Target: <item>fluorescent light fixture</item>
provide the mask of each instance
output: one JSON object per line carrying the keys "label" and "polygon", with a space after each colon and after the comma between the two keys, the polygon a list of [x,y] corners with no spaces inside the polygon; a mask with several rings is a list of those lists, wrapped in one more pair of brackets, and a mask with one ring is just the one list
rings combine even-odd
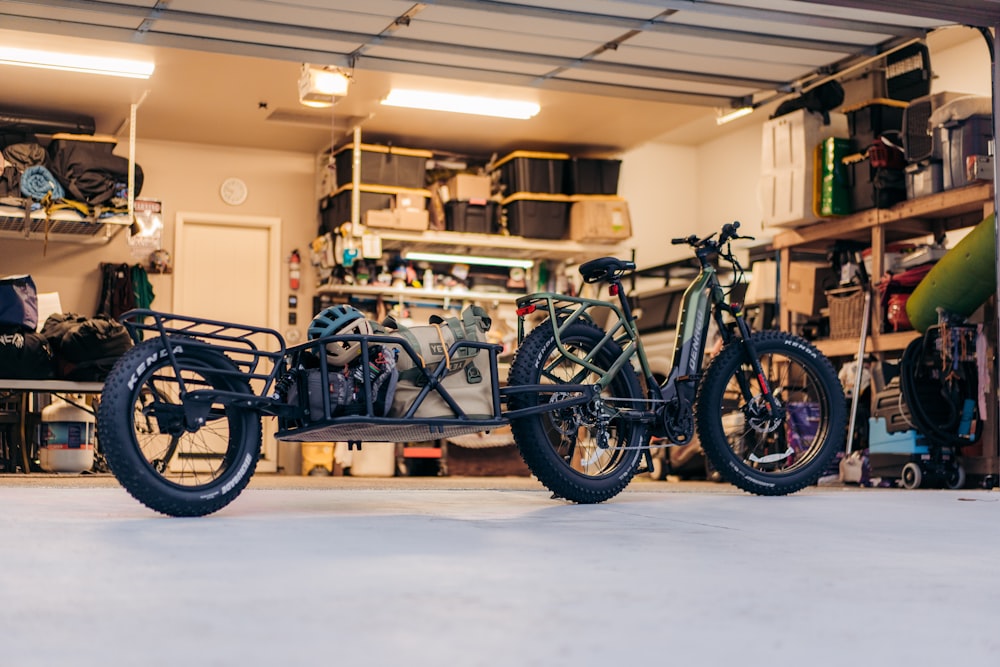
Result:
{"label": "fluorescent light fixture", "polygon": [[540,110],[539,104],[531,102],[423,91],[407,89],[392,89],[386,98],[381,101],[384,105],[418,109],[441,111],[515,119],[528,119],[536,115]]}
{"label": "fluorescent light fixture", "polygon": [[127,59],[64,53],[0,46],[0,64],[4,64],[74,72],[87,73],[142,79],[148,79],[154,71],[155,66],[153,62]]}
{"label": "fluorescent light fixture", "polygon": [[466,264],[485,266],[528,269],[534,266],[534,261],[518,259],[481,256],[461,255],[408,251],[403,251],[402,258],[411,261],[423,261],[441,263]]}
{"label": "fluorescent light fixture", "polygon": [[754,107],[750,106],[740,107],[727,113],[723,113],[720,111],[716,121],[719,126],[750,114],[754,111]]}
{"label": "fluorescent light fixture", "polygon": [[341,97],[347,94],[349,86],[349,78],[342,72],[336,69],[311,67],[307,64],[303,64],[298,84],[299,88],[299,100],[301,104],[316,108],[323,108],[332,106],[336,97]]}

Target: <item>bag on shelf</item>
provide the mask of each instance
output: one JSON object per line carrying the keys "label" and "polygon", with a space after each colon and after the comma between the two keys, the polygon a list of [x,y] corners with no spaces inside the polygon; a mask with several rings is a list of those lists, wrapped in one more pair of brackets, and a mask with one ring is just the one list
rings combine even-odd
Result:
{"label": "bag on shelf", "polygon": [[37,329],[38,319],[37,291],[31,275],[20,275],[0,278],[0,327],[14,327],[20,330],[33,332]]}
{"label": "bag on shelf", "polygon": [[25,331],[18,327],[0,327],[0,376],[9,379],[49,379],[53,376],[52,353],[45,336],[33,331]]}
{"label": "bag on shelf", "polygon": [[[116,197],[127,196],[129,160],[111,153],[115,147],[114,138],[95,136],[56,134],[49,146],[49,169],[65,188],[67,198],[94,206],[109,206]],[[135,164],[135,175],[134,196],[138,196],[142,190],[143,174],[141,167]]]}
{"label": "bag on shelf", "polygon": [[132,340],[126,328],[118,321],[102,317],[90,318],[71,313],[59,313],[49,316],[41,331],[52,348],[57,378],[76,381],[103,381],[119,357],[132,347]]}
{"label": "bag on shelf", "polygon": [[[484,342],[492,321],[482,307],[470,306],[463,311],[461,318],[432,316],[429,325],[409,328],[395,326],[390,322],[385,325],[401,338],[405,339],[419,356],[428,373],[433,373],[440,363],[446,364],[448,370],[441,384],[469,418],[490,419],[494,418],[493,401],[493,379],[490,375],[489,358],[484,349],[476,347],[460,347],[449,356],[448,351],[457,340]],[[426,383],[424,372],[404,350],[400,349],[397,362],[399,376],[389,415],[396,418],[404,416]],[[453,410],[436,390],[432,388],[414,413],[413,418],[450,418],[455,416]]]}

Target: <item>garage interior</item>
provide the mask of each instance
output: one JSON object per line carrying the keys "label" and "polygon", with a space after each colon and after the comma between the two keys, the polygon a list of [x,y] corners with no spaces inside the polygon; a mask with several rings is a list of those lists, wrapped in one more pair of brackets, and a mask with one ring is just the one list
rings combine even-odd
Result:
{"label": "garage interior", "polygon": [[[191,2],[14,2],[1,5],[3,43],[24,49],[45,48],[151,60],[157,67],[148,81],[4,66],[4,114],[42,114],[55,119],[93,118],[94,132],[114,136],[121,156],[131,149],[146,175],[141,197],[161,201],[164,225],[158,242],[180,268],[196,252],[178,253],[173,221],[193,215],[280,218],[279,266],[274,268],[261,322],[291,337],[303,336],[319,293],[305,255],[316,234],[328,150],[361,136],[363,143],[431,150],[440,161],[471,159],[480,164],[520,149],[623,161],[618,193],[629,202],[633,235],[614,250],[634,257],[651,290],[663,284],[657,269],[683,260],[681,252],[664,241],[669,236],[710,231],[735,218],[758,240],[744,249],[749,256],[787,261],[799,246],[776,249],[772,242],[787,230],[763,224],[757,189],[761,126],[780,104],[832,78],[847,83],[880,66],[885,57],[915,42],[928,42],[934,74],[951,82],[967,66],[956,86],[965,93],[989,94],[989,43],[974,26],[992,26],[996,13],[989,2],[934,3],[666,2],[503,3],[456,0],[420,4],[391,0],[356,7],[276,2],[230,2],[208,9]],[[42,292],[59,292],[63,311],[93,314],[100,287],[100,265],[137,262],[137,251],[121,231],[105,243],[62,243],[9,231],[0,253],[3,274],[31,273]],[[391,88],[431,88],[444,92],[529,99],[542,109],[530,120],[513,120],[389,107],[380,103]],[[311,109],[298,102],[303,63],[349,73],[349,90],[328,109]],[[157,309],[170,310],[184,304],[178,272],[149,275]],[[999,470],[995,441],[978,455],[977,479],[989,483]],[[297,249],[307,261],[301,286],[292,291],[287,280],[288,259]],[[226,203],[219,188],[234,177],[247,189],[244,204]],[[276,443],[261,470],[285,469]],[[753,113],[721,125],[719,117],[745,107]],[[560,261],[581,251],[551,251]],[[220,277],[217,292],[235,288]],[[854,356],[838,345],[837,357]]]}

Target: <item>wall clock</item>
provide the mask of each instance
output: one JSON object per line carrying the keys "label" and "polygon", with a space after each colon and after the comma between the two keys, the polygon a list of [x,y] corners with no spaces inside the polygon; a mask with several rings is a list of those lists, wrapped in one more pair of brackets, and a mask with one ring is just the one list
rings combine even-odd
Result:
{"label": "wall clock", "polygon": [[234,206],[242,204],[246,200],[248,193],[248,189],[246,183],[241,179],[232,177],[226,179],[222,184],[220,190],[220,194],[223,201],[228,204]]}

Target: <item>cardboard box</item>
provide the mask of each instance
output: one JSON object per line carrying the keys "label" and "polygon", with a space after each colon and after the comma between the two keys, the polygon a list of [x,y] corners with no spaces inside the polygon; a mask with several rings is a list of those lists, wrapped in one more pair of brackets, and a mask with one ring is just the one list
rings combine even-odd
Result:
{"label": "cardboard box", "polygon": [[836,278],[830,265],[826,263],[812,262],[791,262],[787,280],[783,280],[784,286],[782,307],[790,311],[808,315],[817,315],[826,304],[825,290],[836,285]]}
{"label": "cardboard box", "polygon": [[397,209],[384,209],[370,210],[365,213],[365,224],[370,227],[402,230],[419,231],[427,230],[429,223],[429,214],[427,210]]}
{"label": "cardboard box", "polygon": [[366,211],[364,221],[366,226],[384,228],[396,228],[396,212],[392,209],[375,209]]}
{"label": "cardboard box", "polygon": [[490,177],[485,175],[465,174],[457,174],[447,181],[448,201],[457,200],[488,199],[491,195],[491,188],[492,182]]}
{"label": "cardboard box", "polygon": [[425,191],[400,191],[395,196],[395,208],[401,210],[425,210],[427,202]]}
{"label": "cardboard box", "polygon": [[427,210],[422,209],[418,210],[404,209],[398,209],[395,211],[397,219],[397,229],[419,231],[427,230],[429,225],[429,214]]}
{"label": "cardboard box", "polygon": [[573,201],[570,210],[569,239],[587,242],[614,242],[630,238],[632,233],[628,205],[623,198],[595,196]]}

